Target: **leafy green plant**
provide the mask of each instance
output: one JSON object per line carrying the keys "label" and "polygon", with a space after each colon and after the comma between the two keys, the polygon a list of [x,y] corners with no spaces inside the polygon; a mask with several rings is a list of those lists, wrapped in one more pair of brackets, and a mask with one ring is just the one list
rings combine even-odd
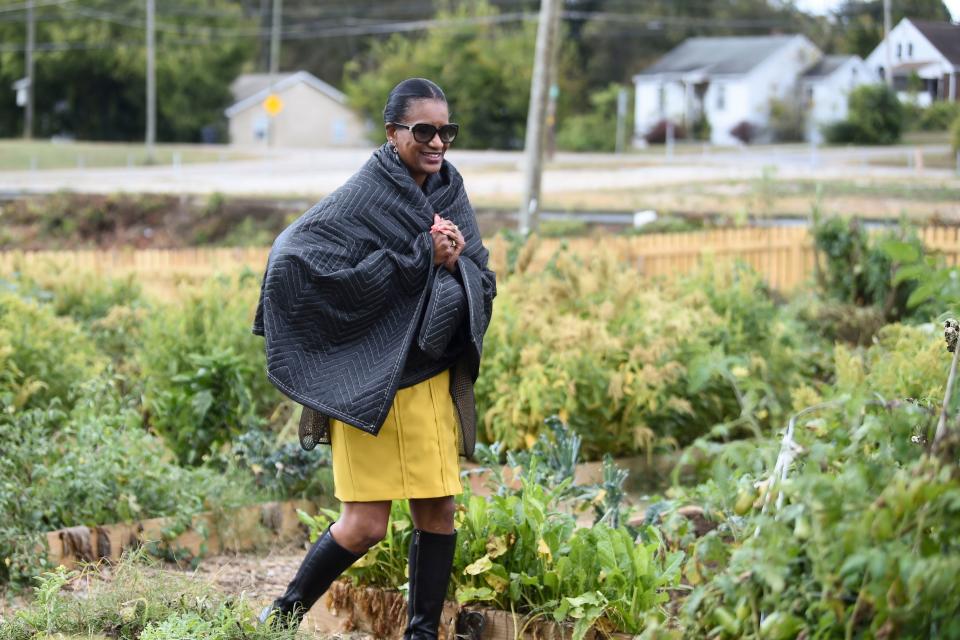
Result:
{"label": "leafy green plant", "polygon": [[[678,502],[696,500],[719,526],[698,540],[663,534],[680,548],[689,549],[683,574],[694,587],[675,620],[676,637],[708,635],[725,638],[855,637],[955,637],[960,631],[956,621],[960,607],[956,583],[946,578],[960,566],[960,548],[957,544],[960,486],[955,464],[927,456],[924,449],[935,415],[928,408],[942,392],[948,362],[939,336],[924,327],[892,326],[880,333],[878,343],[864,354],[839,347],[836,360],[837,394],[826,408],[798,420],[790,447],[773,438],[698,448],[712,462],[709,480],[693,487],[673,489]],[[790,451],[784,476],[769,476],[775,457]],[[699,553],[704,548],[719,548],[720,553]]]}
{"label": "leafy green plant", "polygon": [[196,578],[172,571],[162,571],[150,562],[141,551],[127,556],[117,565],[108,569],[89,567],[81,571],[66,572],[62,567],[37,578],[36,598],[28,607],[17,612],[0,624],[0,640],[29,640],[40,638],[95,634],[126,640],[292,640],[297,634],[292,630],[280,630],[257,624],[251,604],[242,597],[226,597]]}
{"label": "leafy green plant", "polygon": [[249,329],[257,293],[256,280],[252,273],[245,272],[236,277],[221,276],[210,280],[197,287],[184,286],[181,299],[175,304],[155,308],[142,327],[142,344],[137,354],[143,388],[143,404],[147,424],[163,436],[184,464],[198,464],[211,452],[235,437],[257,427],[281,400],[280,394],[269,382],[264,374],[266,366],[262,342],[251,335]]}
{"label": "leafy green plant", "polygon": [[255,479],[257,485],[278,499],[311,498],[331,494],[332,478],[330,470],[331,458],[329,448],[323,447],[313,451],[304,451],[296,441],[281,442],[271,430],[253,429],[236,438],[233,451],[239,467],[249,471]]}
{"label": "leafy green plant", "polygon": [[913,284],[898,274],[905,266],[918,262],[925,251],[914,229],[905,225],[871,238],[859,220],[836,217],[822,218],[814,207],[814,238],[818,263],[817,275],[819,288],[828,296],[842,303],[859,307],[875,307],[886,321],[893,322],[912,315],[909,300],[914,288]]}
{"label": "leafy green plant", "polygon": [[106,362],[97,354],[94,345],[77,324],[68,318],[57,317],[50,307],[35,300],[23,297],[0,280],[0,410],[9,414],[19,410],[47,406],[57,401],[68,407],[75,399],[74,386],[97,376]]}
{"label": "leafy green plant", "polygon": [[4,443],[4,455],[0,457],[0,583],[10,582],[23,587],[36,572],[46,568],[46,547],[40,534],[59,528],[82,525],[91,526],[163,516],[182,516],[188,523],[192,515],[206,509],[228,509],[259,498],[250,476],[228,469],[226,473],[212,468],[191,469],[178,466],[162,440],[144,431],[137,410],[121,398],[110,383],[98,380],[82,387],[79,401],[69,412],[56,408],[21,411],[9,416],[0,416],[0,438]]}
{"label": "leafy green plant", "polygon": [[787,308],[777,307],[757,275],[744,267],[706,268],[692,276],[650,288],[631,267],[605,255],[587,259],[561,249],[542,272],[517,272],[504,279],[499,287],[496,312],[485,338],[484,366],[475,388],[486,441],[499,441],[511,449],[533,446],[547,416],[555,413],[583,436],[583,456],[596,459],[604,453],[620,454],[688,443],[714,425],[725,424],[726,437],[760,429],[779,413],[792,383],[813,372],[818,351],[807,348],[817,342]]}

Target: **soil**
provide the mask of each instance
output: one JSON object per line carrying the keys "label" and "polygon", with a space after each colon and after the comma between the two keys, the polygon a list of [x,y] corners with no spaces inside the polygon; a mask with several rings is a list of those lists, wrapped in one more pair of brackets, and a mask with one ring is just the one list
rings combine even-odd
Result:
{"label": "soil", "polygon": [[[269,199],[184,196],[118,194],[109,196],[74,193],[17,198],[0,204],[0,250],[55,250],[94,249],[108,250],[120,248],[143,249],[174,249],[203,246],[270,246],[275,238],[285,227],[313,205],[313,201],[298,199]],[[482,237],[489,237],[504,227],[515,228],[514,211],[478,211],[478,223]]]}

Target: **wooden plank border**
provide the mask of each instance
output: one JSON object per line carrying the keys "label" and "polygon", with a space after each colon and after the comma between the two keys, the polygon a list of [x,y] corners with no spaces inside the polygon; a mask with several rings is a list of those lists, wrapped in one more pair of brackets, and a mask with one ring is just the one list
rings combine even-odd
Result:
{"label": "wooden plank border", "polygon": [[82,562],[95,562],[105,560],[117,561],[124,551],[151,543],[162,543],[171,553],[181,553],[189,557],[197,557],[227,550],[234,551],[251,550],[266,542],[285,542],[304,537],[305,531],[297,516],[297,508],[314,515],[317,507],[309,500],[266,503],[244,507],[221,515],[205,512],[194,516],[182,532],[172,536],[167,533],[184,525],[174,517],[148,519],[131,523],[119,523],[91,527],[79,526],[52,531],[46,534],[48,560],[53,564],[73,568]]}

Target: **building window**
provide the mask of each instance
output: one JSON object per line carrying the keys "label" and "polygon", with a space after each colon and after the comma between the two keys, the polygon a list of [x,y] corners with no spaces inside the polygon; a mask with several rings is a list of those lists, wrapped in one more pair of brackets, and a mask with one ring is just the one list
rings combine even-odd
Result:
{"label": "building window", "polygon": [[661,116],[665,113],[666,100],[666,96],[665,87],[662,83],[658,87],[658,104],[659,112]]}
{"label": "building window", "polygon": [[913,44],[909,42],[907,49],[907,54],[909,58],[912,58],[913,54]]}
{"label": "building window", "polygon": [[723,111],[725,108],[725,86],[721,84],[716,84],[716,99],[715,106],[717,111]]}
{"label": "building window", "polygon": [[896,46],[896,57],[899,59],[903,58],[902,57],[902,45],[903,44],[899,43]]}

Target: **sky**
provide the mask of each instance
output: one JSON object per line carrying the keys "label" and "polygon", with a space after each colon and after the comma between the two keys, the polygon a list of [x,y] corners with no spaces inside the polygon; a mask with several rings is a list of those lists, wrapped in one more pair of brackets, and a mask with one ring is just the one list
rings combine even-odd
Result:
{"label": "sky", "polygon": [[[841,0],[796,0],[796,5],[801,8],[807,11],[820,14],[826,13],[835,7],[841,4]],[[960,20],[960,0],[945,0],[944,3],[950,11],[955,21]]]}

